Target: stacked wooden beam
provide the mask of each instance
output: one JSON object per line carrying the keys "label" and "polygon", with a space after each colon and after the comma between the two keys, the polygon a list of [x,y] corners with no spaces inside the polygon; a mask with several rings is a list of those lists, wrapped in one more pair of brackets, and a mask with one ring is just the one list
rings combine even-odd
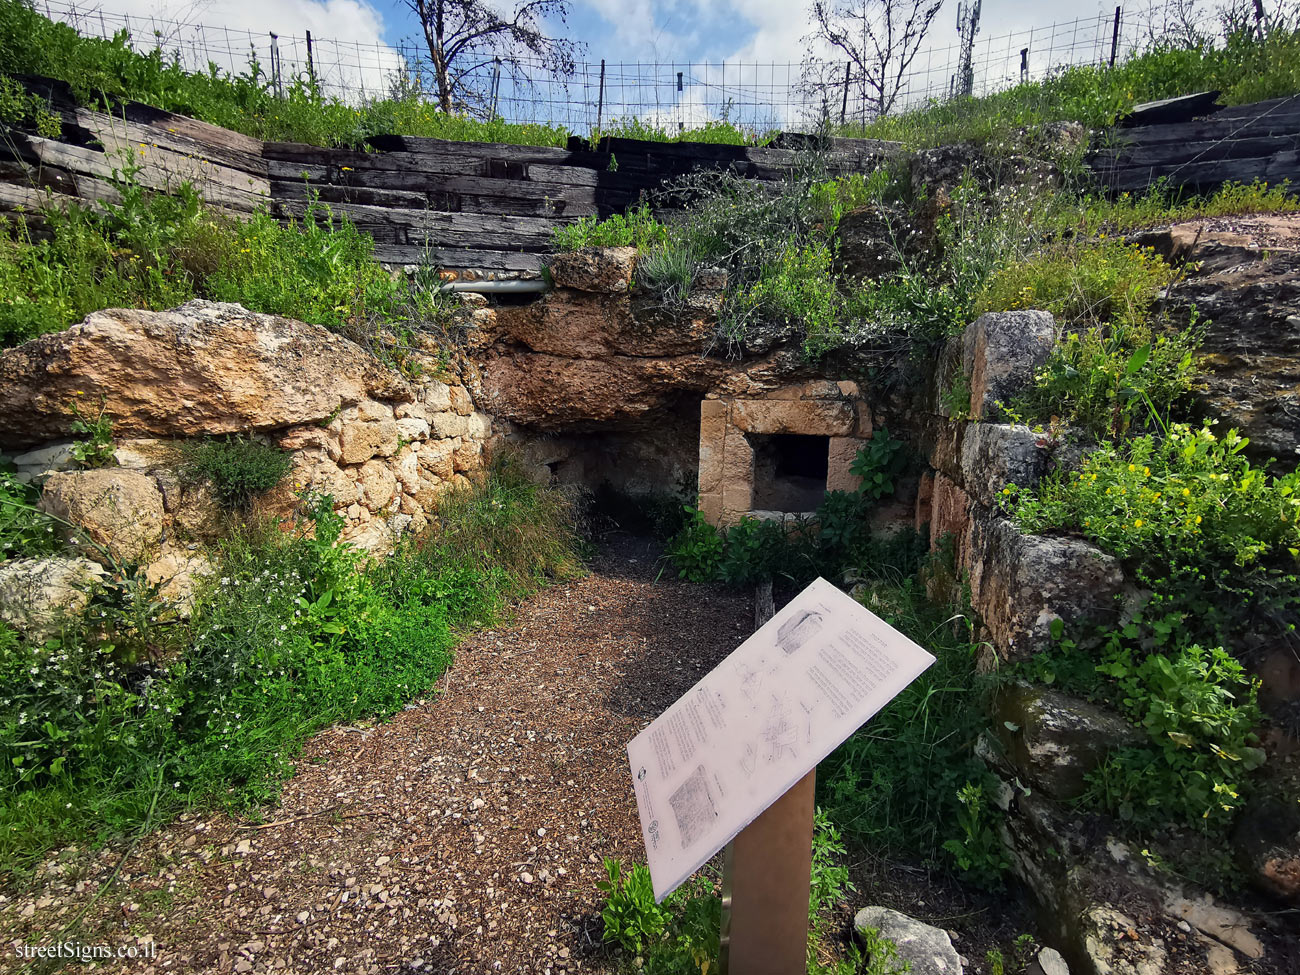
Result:
{"label": "stacked wooden beam", "polygon": [[256,140],[197,120],[133,103],[122,103],[103,113],[80,106],[66,85],[49,79],[25,77],[24,83],[61,115],[62,133],[57,140],[14,129],[0,143],[0,211],[29,213],[44,205],[66,206],[70,201],[115,202],[120,198],[118,175],[131,168],[139,184],[164,191],[189,182],[207,202],[240,216],[264,207],[281,219],[302,219],[315,198],[374,237],[376,259],[397,264],[432,263],[443,268],[504,272],[539,271],[556,227],[583,217],[618,213],[667,182],[699,168],[725,170],[759,181],[780,181],[806,166],[815,149],[831,173],[870,171],[899,149],[893,143],[839,139],[813,146],[806,137],[790,137],[791,149],[608,139],[594,146],[575,138],[564,148],[457,142],[402,136],[372,138],[367,152]]}
{"label": "stacked wooden beam", "polygon": [[1229,181],[1246,182],[1259,179],[1274,185],[1288,179],[1300,184],[1300,94],[1219,110],[1192,120],[1121,128],[1107,134],[1107,144],[1089,156],[1088,163],[1097,175],[1113,192],[1142,192],[1159,184],[1178,189],[1208,192]]}

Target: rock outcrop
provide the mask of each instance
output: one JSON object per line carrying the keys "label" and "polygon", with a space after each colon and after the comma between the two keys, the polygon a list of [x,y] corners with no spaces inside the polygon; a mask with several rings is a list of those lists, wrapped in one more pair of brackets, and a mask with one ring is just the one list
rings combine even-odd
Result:
{"label": "rock outcrop", "polygon": [[0,354],[0,414],[7,418],[0,432],[0,447],[16,448],[69,437],[73,418],[68,405],[79,397],[97,404],[101,399],[117,434],[174,437],[260,431],[325,420],[342,408],[370,399],[411,402],[415,395],[407,382],[353,343],[321,327],[247,311],[239,305],[194,301],[172,311],[108,310],[91,314],[85,321],[62,332],[48,334]]}
{"label": "rock outcrop", "polygon": [[858,933],[866,929],[878,931],[880,937],[893,942],[896,946],[899,960],[908,963],[913,975],[962,975],[963,967],[949,935],[943,930],[886,907],[870,906],[858,911],[854,919],[854,928]]}
{"label": "rock outcrop", "polygon": [[107,576],[100,564],[85,558],[52,556],[43,558],[14,559],[0,564],[0,618],[20,631],[34,644],[39,644],[56,635],[65,620],[77,617],[87,606],[97,585]]}
{"label": "rock outcrop", "polygon": [[74,533],[71,542],[97,561],[135,564],[148,562],[161,543],[164,526],[163,496],[153,478],[134,471],[110,468],[105,469],[55,473],[46,481],[40,503],[41,510],[84,531],[91,545],[80,544],[83,540]]}

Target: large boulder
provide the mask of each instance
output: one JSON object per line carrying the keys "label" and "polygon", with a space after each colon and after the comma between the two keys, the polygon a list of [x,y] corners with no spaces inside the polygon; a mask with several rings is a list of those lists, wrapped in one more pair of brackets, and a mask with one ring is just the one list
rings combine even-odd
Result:
{"label": "large boulder", "polygon": [[164,499],[154,478],[141,472],[118,469],[54,473],[47,481],[39,505],[43,511],[82,530],[94,546],[86,546],[86,553],[98,561],[110,560],[130,564],[145,562],[161,541],[164,525]]}
{"label": "large boulder", "polygon": [[369,399],[410,401],[415,398],[409,385],[363,349],[324,328],[276,316],[252,313],[235,304],[193,301],[168,312],[115,309],[92,313],[83,323],[0,353],[0,414],[7,418],[0,432],[0,446],[26,446],[69,436],[73,419],[68,406],[78,394],[103,404],[117,434],[182,437],[263,430],[325,420],[345,406]]}
{"label": "large boulder", "polygon": [[1147,737],[1120,716],[1090,703],[1046,688],[1017,683],[999,690],[994,705],[994,730],[1022,779],[1052,798],[1077,799],[1086,789],[1085,777],[1102,762],[1110,751],[1121,747],[1142,745]]}
{"label": "large boulder", "polygon": [[1176,316],[1187,317],[1194,306],[1207,333],[1202,347],[1205,389],[1197,395],[1205,410],[1250,439],[1250,452],[1258,459],[1276,458],[1284,469],[1291,469],[1300,459],[1300,332],[1300,253],[1286,254],[1233,266],[1217,273],[1194,276],[1173,289],[1167,303]]}
{"label": "large boulder", "polygon": [[1051,631],[1056,620],[1069,624],[1087,622],[1103,623],[1116,617],[1119,608],[1117,598],[1126,592],[1123,572],[1116,559],[1083,540],[1024,534],[1011,521],[995,516],[972,519],[963,553],[970,570],[971,603],[987,629],[991,640],[1007,659],[1022,659],[1052,646]]}
{"label": "large boulder", "polygon": [[1052,314],[1042,311],[989,312],[979,317],[963,334],[962,368],[971,390],[970,415],[975,419],[994,417],[998,402],[1009,403],[1015,395],[1030,385],[1038,368],[1045,363],[1056,341],[1057,329]]}
{"label": "large boulder", "polygon": [[64,621],[81,613],[89,603],[94,589],[107,575],[101,566],[86,558],[49,557],[16,559],[0,563],[0,618],[20,631],[33,643],[39,643],[57,634]]}
{"label": "large boulder", "polygon": [[880,937],[893,942],[897,948],[899,960],[909,963],[912,975],[961,975],[963,967],[949,935],[943,930],[915,919],[895,910],[879,906],[869,906],[858,911],[854,920],[855,931],[876,930]]}

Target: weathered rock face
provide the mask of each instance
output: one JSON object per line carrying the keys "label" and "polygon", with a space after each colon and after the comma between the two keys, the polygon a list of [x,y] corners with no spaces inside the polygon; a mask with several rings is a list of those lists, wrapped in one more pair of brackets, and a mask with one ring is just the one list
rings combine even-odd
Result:
{"label": "weathered rock face", "polygon": [[1300,290],[1300,253],[1252,261],[1209,274],[1195,275],[1175,289],[1168,303],[1176,314],[1186,317],[1192,304],[1208,324],[1202,351],[1206,355],[1205,390],[1198,396],[1206,411],[1241,431],[1251,442],[1249,450],[1258,459],[1276,458],[1282,467],[1290,470],[1300,459]]}
{"label": "weathered rock face", "polygon": [[137,472],[119,469],[103,469],[53,474],[46,482],[40,503],[41,510],[81,528],[94,544],[103,548],[86,547],[87,554],[99,561],[107,557],[122,563],[131,564],[147,562],[161,542],[164,524],[163,497],[153,478]]}
{"label": "weathered rock face", "polygon": [[19,447],[67,437],[72,419],[68,404],[80,393],[93,402],[102,396],[117,433],[158,436],[189,436],[267,430],[326,419],[341,407],[371,399],[410,401],[415,398],[409,384],[357,346],[325,329],[279,317],[252,313],[237,305],[195,301],[172,311],[107,310],[90,315],[83,323],[0,353],[0,414],[7,418],[0,432],[0,446]]}
{"label": "weathered rock face", "polygon": [[106,576],[105,570],[97,563],[86,558],[62,557],[12,559],[0,564],[0,618],[20,631],[35,645],[57,634],[63,621],[75,617],[85,610],[95,588]]}
{"label": "weathered rock face", "polygon": [[589,292],[595,292],[608,294],[626,292],[630,287],[637,253],[635,247],[614,247],[610,248],[591,248],[555,254],[549,259],[548,268],[551,278],[557,287]]}
{"label": "weathered rock face", "polygon": [[854,927],[859,933],[865,929],[876,929],[882,937],[896,943],[899,959],[910,964],[910,971],[919,975],[961,975],[963,968],[958,954],[952,944],[950,936],[943,930],[888,908],[877,906],[862,908],[855,916]]}
{"label": "weathered rock face", "polygon": [[1082,540],[1024,534],[1008,520],[995,516],[972,519],[965,549],[970,571],[971,600],[995,644],[1008,659],[1019,659],[1047,649],[1052,645],[1051,626],[1058,618],[1068,625],[1086,621],[1100,623],[1116,618],[1119,608],[1116,598],[1125,592],[1125,580],[1117,560]]}
{"label": "weathered rock face", "polygon": [[1031,383],[1036,369],[1045,363],[1056,340],[1057,330],[1052,315],[1042,311],[1013,311],[983,314],[964,332],[962,367],[971,389],[970,415],[977,420],[994,416],[998,401],[1007,402]]}
{"label": "weathered rock face", "polygon": [[1013,764],[1024,780],[1053,799],[1074,799],[1086,790],[1085,776],[1099,765],[1113,748],[1142,745],[1146,738],[1122,717],[1090,703],[1044,688],[1017,683],[1000,690],[994,705],[992,726]]}

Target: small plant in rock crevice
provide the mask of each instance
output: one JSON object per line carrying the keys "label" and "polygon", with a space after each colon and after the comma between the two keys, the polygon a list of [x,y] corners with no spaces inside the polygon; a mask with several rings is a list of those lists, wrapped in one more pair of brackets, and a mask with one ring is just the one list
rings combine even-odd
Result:
{"label": "small plant in rock crevice", "polygon": [[292,469],[292,455],[288,452],[261,442],[236,435],[191,445],[187,449],[187,457],[181,472],[191,481],[205,481],[209,483],[218,502],[227,509],[243,511],[248,509],[256,497],[277,486]]}
{"label": "small plant in rock crevice", "polygon": [[113,462],[115,447],[112,434],[113,426],[106,409],[106,399],[101,395],[98,409],[92,414],[83,411],[78,401],[74,400],[68,406],[74,417],[70,425],[70,432],[84,438],[73,441],[70,453],[80,466],[87,468],[97,468],[107,466]]}

